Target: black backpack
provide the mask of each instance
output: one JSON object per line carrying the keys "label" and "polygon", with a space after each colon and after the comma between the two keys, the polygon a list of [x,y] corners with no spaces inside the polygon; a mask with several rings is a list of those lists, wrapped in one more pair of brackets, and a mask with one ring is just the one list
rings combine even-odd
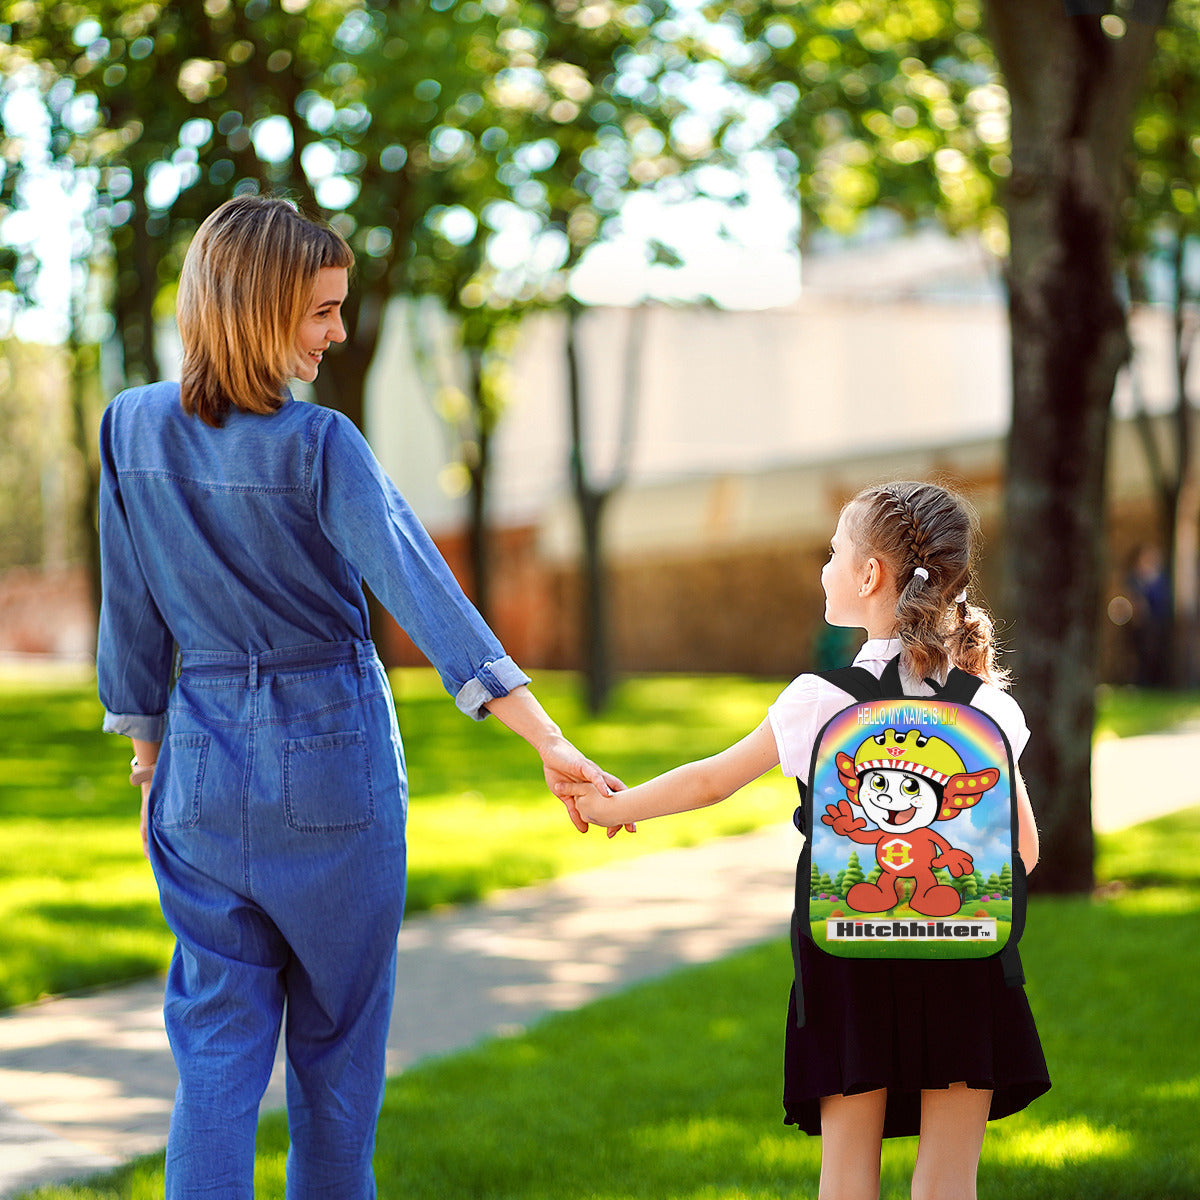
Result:
{"label": "black backpack", "polygon": [[806,839],[798,861],[792,932],[796,968],[798,1025],[804,1023],[799,944],[806,937],[823,953],[849,959],[972,959],[1000,955],[1009,984],[1024,983],[1017,945],[1025,920],[1025,873],[1017,848],[1016,776],[1007,737],[990,716],[970,703],[983,681],[954,667],[932,697],[905,697],[897,657],[889,662],[878,679],[862,666],[817,673],[855,699],[824,725],[815,742],[807,781],[797,779],[801,800],[794,821]]}

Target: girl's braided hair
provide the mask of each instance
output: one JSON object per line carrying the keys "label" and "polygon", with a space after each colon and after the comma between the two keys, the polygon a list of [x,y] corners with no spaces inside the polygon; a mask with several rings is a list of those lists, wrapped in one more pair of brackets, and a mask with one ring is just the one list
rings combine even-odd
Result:
{"label": "girl's braided hair", "polygon": [[903,481],[865,489],[845,506],[846,528],[860,558],[875,557],[886,563],[895,576],[898,593],[896,609],[897,634],[902,644],[901,663],[912,679],[943,678],[949,666],[956,666],[998,687],[1006,686],[1009,674],[998,667],[993,622],[985,609],[958,597],[965,594],[971,583],[971,553],[977,530],[976,517],[962,498],[934,483]]}

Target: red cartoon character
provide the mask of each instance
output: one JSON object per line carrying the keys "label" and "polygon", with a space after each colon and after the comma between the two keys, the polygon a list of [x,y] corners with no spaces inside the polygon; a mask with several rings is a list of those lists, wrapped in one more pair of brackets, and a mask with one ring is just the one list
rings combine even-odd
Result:
{"label": "red cartoon character", "polygon": [[[968,773],[961,758],[947,742],[912,729],[902,733],[889,729],[864,741],[853,758],[839,752],[835,761],[848,798],[828,807],[821,820],[837,834],[861,844],[873,844],[881,871],[877,883],[859,882],[851,888],[845,900],[852,909],[865,913],[885,912],[901,902],[896,882],[901,876],[915,880],[915,888],[907,903],[915,912],[932,917],[950,917],[960,910],[961,898],[955,887],[937,883],[933,869],[945,868],[957,879],[974,868],[970,853],[956,848],[929,827],[936,821],[952,820],[962,809],[972,807],[1001,777],[995,767]],[[878,828],[868,829],[867,822],[852,809],[856,803]]]}

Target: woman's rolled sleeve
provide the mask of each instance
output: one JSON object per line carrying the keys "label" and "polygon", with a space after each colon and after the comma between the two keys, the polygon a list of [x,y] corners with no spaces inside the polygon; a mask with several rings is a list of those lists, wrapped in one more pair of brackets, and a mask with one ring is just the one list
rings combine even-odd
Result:
{"label": "woman's rolled sleeve", "polygon": [[464,684],[455,697],[457,707],[475,720],[480,720],[486,715],[485,706],[492,699],[506,695],[516,687],[529,683],[530,679],[517,665],[512,658],[507,655],[502,659],[484,664],[471,679]]}
{"label": "woman's rolled sleeve", "polygon": [[165,728],[165,714],[150,716],[139,714],[131,714],[113,713],[106,709],[102,728],[104,732],[117,734],[148,742],[162,742]]}
{"label": "woman's rolled sleeve", "polygon": [[312,486],[318,521],[335,549],[360,573],[374,593],[435,668],[460,709],[477,720],[486,716],[485,704],[530,681],[510,657],[464,593],[431,538],[375,458],[359,431],[341,414],[330,413],[313,459]]}

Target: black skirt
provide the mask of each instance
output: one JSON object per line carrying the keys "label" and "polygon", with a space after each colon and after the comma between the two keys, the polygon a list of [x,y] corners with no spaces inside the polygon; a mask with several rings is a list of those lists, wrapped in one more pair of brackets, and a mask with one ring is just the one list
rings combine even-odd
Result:
{"label": "black skirt", "polygon": [[943,962],[848,960],[828,956],[802,938],[800,954],[807,1021],[797,1029],[794,988],[789,1008],[785,1050],[784,1119],[810,1134],[820,1134],[820,1097],[888,1089],[884,1137],[910,1136],[919,1133],[921,1091],[959,1083],[993,1092],[989,1119],[997,1119],[1019,1111],[1050,1088],[1047,1065],[1023,986],[1007,986],[999,959]]}

